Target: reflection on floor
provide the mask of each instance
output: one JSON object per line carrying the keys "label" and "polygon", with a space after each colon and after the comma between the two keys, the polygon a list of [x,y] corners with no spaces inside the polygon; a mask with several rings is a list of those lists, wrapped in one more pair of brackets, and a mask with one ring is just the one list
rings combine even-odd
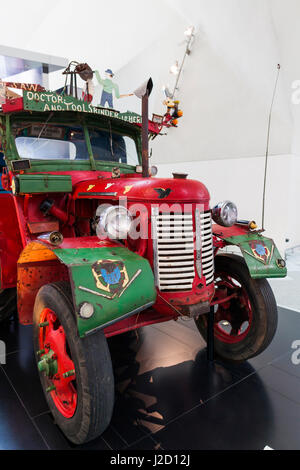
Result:
{"label": "reflection on floor", "polygon": [[[300,449],[299,433],[300,429],[300,367],[292,364],[292,343],[300,338],[300,314],[288,310],[280,309],[279,329],[274,342],[262,355],[244,364],[233,366],[219,362],[207,364],[205,345],[192,322],[173,322],[145,328],[139,331],[138,339],[133,333],[109,340],[115,372],[116,386],[116,403],[112,424],[102,437],[82,447],[86,449],[176,449],[263,449],[268,446],[274,449]],[[76,449],[65,438],[53,422],[42,393],[32,351],[31,330],[13,322],[0,328],[0,339],[7,343],[7,365],[0,367],[0,449]]]}
{"label": "reflection on floor", "polygon": [[300,247],[295,247],[297,248],[292,249],[287,252],[287,257],[288,277],[285,279],[275,279],[269,281],[274,291],[278,305],[296,311],[300,312]]}

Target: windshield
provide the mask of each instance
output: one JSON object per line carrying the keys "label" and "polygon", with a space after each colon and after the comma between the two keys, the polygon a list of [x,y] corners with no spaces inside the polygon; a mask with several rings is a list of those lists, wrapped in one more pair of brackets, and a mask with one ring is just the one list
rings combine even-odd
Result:
{"label": "windshield", "polygon": [[[66,125],[43,123],[27,123],[17,122],[13,124],[12,129],[18,153],[21,159],[44,160],[67,160],[71,161],[84,160],[89,160],[89,154],[83,128],[77,125]],[[139,164],[138,153],[134,139],[128,136],[122,135],[110,130],[103,130],[94,128],[88,128],[93,155],[95,161],[113,162],[126,164],[135,166]]]}

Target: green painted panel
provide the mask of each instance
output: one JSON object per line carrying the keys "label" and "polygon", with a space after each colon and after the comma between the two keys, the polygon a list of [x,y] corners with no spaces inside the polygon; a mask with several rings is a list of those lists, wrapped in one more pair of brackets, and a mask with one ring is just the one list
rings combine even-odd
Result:
{"label": "green painted panel", "polygon": [[[69,267],[72,284],[73,295],[77,318],[79,334],[83,337],[99,328],[104,328],[128,316],[151,306],[156,301],[156,292],[152,270],[147,260],[122,247],[104,247],[102,248],[58,249],[54,250],[59,259]],[[81,307],[87,302],[93,305],[95,314],[89,319],[82,319],[79,314]]]}
{"label": "green painted panel", "polygon": [[72,192],[72,180],[71,176],[65,175],[62,176],[58,175],[18,175],[16,178],[18,182],[17,192],[21,194],[48,193],[58,193],[62,192],[65,193]]}
{"label": "green painted panel", "polygon": [[41,112],[58,111],[67,111],[91,114],[122,120],[132,124],[142,123],[142,119],[141,116],[133,112],[128,111],[125,113],[121,113],[118,111],[98,106],[94,106],[91,104],[75,98],[71,96],[61,95],[54,92],[39,92],[27,91],[23,90],[23,96],[24,110]]}
{"label": "green painted panel", "polygon": [[249,233],[245,235],[227,238],[224,240],[230,245],[234,245],[239,246],[247,264],[252,278],[256,279],[265,278],[283,278],[287,276],[287,271],[285,264],[281,268],[280,264],[283,260],[273,240],[256,233]]}
{"label": "green painted panel", "polygon": [[[31,167],[30,172],[70,171],[91,171],[91,165],[89,160],[85,161],[51,160],[36,160],[31,162]],[[116,166],[116,163],[106,162],[102,162],[96,161],[96,171],[111,172]],[[117,164],[120,169],[121,174],[130,174],[135,173],[135,167],[124,164]]]}

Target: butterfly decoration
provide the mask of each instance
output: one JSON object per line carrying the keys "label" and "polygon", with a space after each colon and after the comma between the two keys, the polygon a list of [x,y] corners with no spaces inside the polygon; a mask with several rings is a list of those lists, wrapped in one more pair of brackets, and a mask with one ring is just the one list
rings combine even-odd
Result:
{"label": "butterfly decoration", "polygon": [[114,271],[109,273],[106,269],[101,269],[101,273],[104,280],[107,284],[111,285],[115,285],[119,283],[121,278],[121,273],[119,267],[116,267]]}
{"label": "butterfly decoration", "polygon": [[129,277],[125,266],[122,261],[114,260],[100,260],[92,266],[92,272],[97,286],[99,290],[107,293],[113,297],[114,296],[119,293],[128,285],[129,281]]}

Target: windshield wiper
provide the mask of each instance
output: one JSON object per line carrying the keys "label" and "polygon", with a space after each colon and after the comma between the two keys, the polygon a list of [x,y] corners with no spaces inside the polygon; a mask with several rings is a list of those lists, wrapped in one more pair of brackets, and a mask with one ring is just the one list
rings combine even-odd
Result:
{"label": "windshield wiper", "polygon": [[38,136],[35,140],[34,143],[40,139],[46,127],[50,120],[53,116],[53,111],[48,117],[41,130]]}
{"label": "windshield wiper", "polygon": [[114,158],[115,157],[113,149],[113,139],[112,134],[111,121],[109,121],[110,135],[110,140],[111,154]]}

